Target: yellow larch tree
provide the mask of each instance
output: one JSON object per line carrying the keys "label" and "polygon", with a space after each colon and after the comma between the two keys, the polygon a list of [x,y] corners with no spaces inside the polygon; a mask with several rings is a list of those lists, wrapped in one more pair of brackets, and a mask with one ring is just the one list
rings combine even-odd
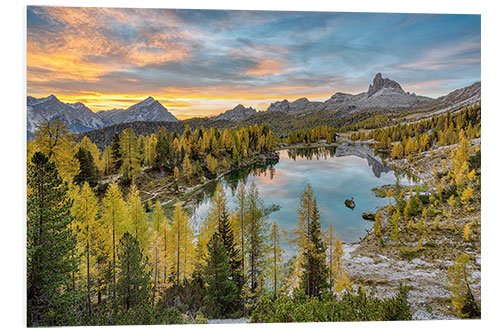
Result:
{"label": "yellow larch tree", "polygon": [[330,223],[328,228],[325,232],[325,244],[327,248],[327,256],[326,260],[328,267],[329,273],[329,277],[328,281],[329,281],[330,288],[332,288],[334,279],[334,253],[335,243],[337,239],[337,237],[333,223]]}
{"label": "yellow larch tree", "polygon": [[116,269],[117,249],[119,241],[125,232],[129,230],[129,221],[125,202],[122,193],[117,184],[113,182],[109,186],[103,199],[102,204],[102,213],[101,215],[103,230],[106,234],[106,238],[110,241],[111,258],[112,280],[112,285],[113,299],[116,295]]}
{"label": "yellow larch tree", "polygon": [[380,210],[378,210],[375,216],[375,220],[374,225],[375,235],[377,236],[381,236],[382,232],[381,231],[381,225],[382,211]]}
{"label": "yellow larch tree", "polygon": [[271,245],[270,249],[271,251],[271,263],[270,267],[274,297],[277,297],[279,281],[283,280],[282,266],[283,262],[283,258],[282,256],[283,250],[280,245],[280,241],[281,235],[279,228],[275,220],[272,225],[270,236]]}
{"label": "yellow larch tree", "polygon": [[352,290],[352,283],[347,275],[348,273],[342,266],[344,261],[343,256],[344,254],[342,242],[338,239],[337,239],[334,246],[332,267],[333,271],[334,279],[334,289],[336,293],[342,293],[344,290],[350,294]]}
{"label": "yellow larch tree", "polygon": [[163,209],[159,201],[156,201],[153,212],[152,217],[152,224],[153,228],[152,233],[153,237],[152,256],[154,261],[153,268],[153,278],[154,280],[153,285],[152,304],[154,307],[155,301],[156,291],[158,290],[159,268],[160,262],[160,240],[162,232],[162,228],[164,228],[166,223],[166,219],[164,215]]}
{"label": "yellow larch tree", "polygon": [[128,216],[130,221],[129,226],[130,230],[128,230],[137,240],[142,251],[146,251],[150,241],[150,232],[148,224],[148,219],[143,204],[142,206],[140,195],[136,185],[133,183],[130,190],[127,200],[127,208]]}
{"label": "yellow larch tree", "polygon": [[90,320],[92,317],[91,292],[91,274],[94,274],[94,270],[95,262],[91,263],[91,262],[96,254],[96,241],[100,236],[99,226],[96,219],[98,211],[98,200],[87,182],[85,182],[77,196],[75,196],[71,210],[77,229],[77,237],[81,247],[84,249],[85,265],[82,276],[86,279],[87,291],[87,299],[88,313]]}
{"label": "yellow larch tree", "polygon": [[51,159],[55,161],[60,176],[69,183],[71,183],[76,175],[80,172],[78,160],[74,157],[77,151],[75,143],[69,134],[66,124],[59,120],[53,120],[51,121],[45,121],[41,123],[35,133],[35,139],[33,143],[32,152],[40,151],[47,155]]}
{"label": "yellow larch tree", "polygon": [[187,213],[183,210],[179,201],[176,202],[175,208],[170,230],[170,241],[173,257],[172,267],[175,271],[175,283],[177,286],[180,282],[181,278],[185,278],[193,272],[194,250],[194,237]]}
{"label": "yellow larch tree", "polygon": [[215,232],[219,222],[221,220],[222,212],[226,210],[226,198],[220,182],[218,182],[215,191],[212,197],[212,201],[209,210],[207,218],[204,222],[200,227],[198,239],[198,251],[197,255],[199,259],[203,260],[207,253],[207,246],[210,239],[213,233]]}
{"label": "yellow larch tree", "polygon": [[120,136],[120,151],[122,158],[122,164],[120,170],[124,177],[133,180],[140,174],[140,161],[137,146],[137,139],[132,129],[127,127]]}

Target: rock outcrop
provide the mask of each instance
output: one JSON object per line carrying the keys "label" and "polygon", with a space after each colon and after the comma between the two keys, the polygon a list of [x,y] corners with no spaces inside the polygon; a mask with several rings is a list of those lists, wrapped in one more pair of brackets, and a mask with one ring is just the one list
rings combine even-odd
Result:
{"label": "rock outcrop", "polygon": [[373,82],[369,87],[368,92],[368,96],[371,96],[378,91],[384,88],[393,89],[402,93],[404,93],[404,92],[399,83],[388,78],[382,78],[382,74],[381,73],[377,73],[373,80]]}

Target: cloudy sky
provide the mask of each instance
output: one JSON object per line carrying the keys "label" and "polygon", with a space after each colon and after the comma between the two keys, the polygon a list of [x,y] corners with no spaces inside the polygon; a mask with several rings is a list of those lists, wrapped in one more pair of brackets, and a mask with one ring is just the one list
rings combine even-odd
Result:
{"label": "cloudy sky", "polygon": [[180,119],[218,114],[240,103],[263,111],[273,101],[284,99],[293,100],[302,97],[320,101],[326,100],[336,92],[358,93],[366,90],[377,72],[399,82],[405,90],[426,96],[437,97],[480,80],[481,50],[480,15],[446,15],[297,12],[89,8],[43,7],[27,7],[27,94],[40,98],[54,93],[63,102],[82,102],[95,111],[126,107],[150,96],[156,98]]}

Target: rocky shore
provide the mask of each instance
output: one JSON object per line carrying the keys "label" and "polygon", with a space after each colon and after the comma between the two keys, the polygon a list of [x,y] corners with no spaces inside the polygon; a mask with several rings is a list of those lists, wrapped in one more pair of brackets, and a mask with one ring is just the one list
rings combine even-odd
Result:
{"label": "rocky shore", "polygon": [[[437,230],[432,219],[426,222],[426,235],[418,228],[407,228],[401,233],[399,241],[392,241],[389,236],[390,232],[390,213],[387,208],[382,209],[382,237],[376,236],[372,228],[360,242],[344,245],[344,265],[352,281],[362,284],[372,290],[375,296],[383,298],[395,295],[400,283],[410,287],[409,298],[413,313],[413,319],[419,320],[440,319],[458,319],[450,299],[451,294],[448,288],[448,269],[460,253],[466,253],[472,261],[472,279],[471,288],[476,301],[480,302],[481,294],[481,214],[480,192],[469,210],[455,208],[450,217],[440,216]],[[427,183],[432,175],[432,165],[448,154],[450,146],[435,150],[432,159],[428,151],[410,165],[406,160],[390,161],[392,165],[409,171],[420,179],[422,183]],[[465,242],[461,231],[467,223],[472,225],[471,241]],[[471,142],[472,149],[481,144],[479,138]]]}

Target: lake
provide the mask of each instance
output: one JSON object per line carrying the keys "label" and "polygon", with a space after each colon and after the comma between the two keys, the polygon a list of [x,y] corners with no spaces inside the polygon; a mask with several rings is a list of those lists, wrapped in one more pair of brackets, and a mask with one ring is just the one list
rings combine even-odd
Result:
{"label": "lake", "polygon": [[[331,222],[342,242],[354,242],[363,237],[374,222],[364,220],[361,215],[365,211],[375,212],[379,208],[388,204],[389,198],[377,198],[371,189],[378,186],[396,183],[396,175],[390,167],[384,164],[379,157],[374,157],[372,152],[365,147],[361,150],[342,147],[336,148],[325,148],[290,150],[279,150],[280,161],[263,167],[254,167],[232,172],[219,179],[225,191],[229,209],[235,209],[234,199],[238,183],[243,182],[249,185],[253,182],[257,185],[260,195],[266,206],[279,206],[279,210],[274,210],[269,216],[270,221],[276,221],[281,230],[292,231],[297,223],[297,211],[300,197],[307,183],[311,184],[319,207],[322,227],[326,229]],[[198,196],[190,220],[195,229],[206,218],[210,204],[210,197],[216,186],[215,182]],[[356,205],[353,210],[346,207],[343,202],[353,197]],[[401,184],[409,184],[410,180],[405,175],[398,175]],[[291,249],[282,241],[283,246],[287,252]]]}

